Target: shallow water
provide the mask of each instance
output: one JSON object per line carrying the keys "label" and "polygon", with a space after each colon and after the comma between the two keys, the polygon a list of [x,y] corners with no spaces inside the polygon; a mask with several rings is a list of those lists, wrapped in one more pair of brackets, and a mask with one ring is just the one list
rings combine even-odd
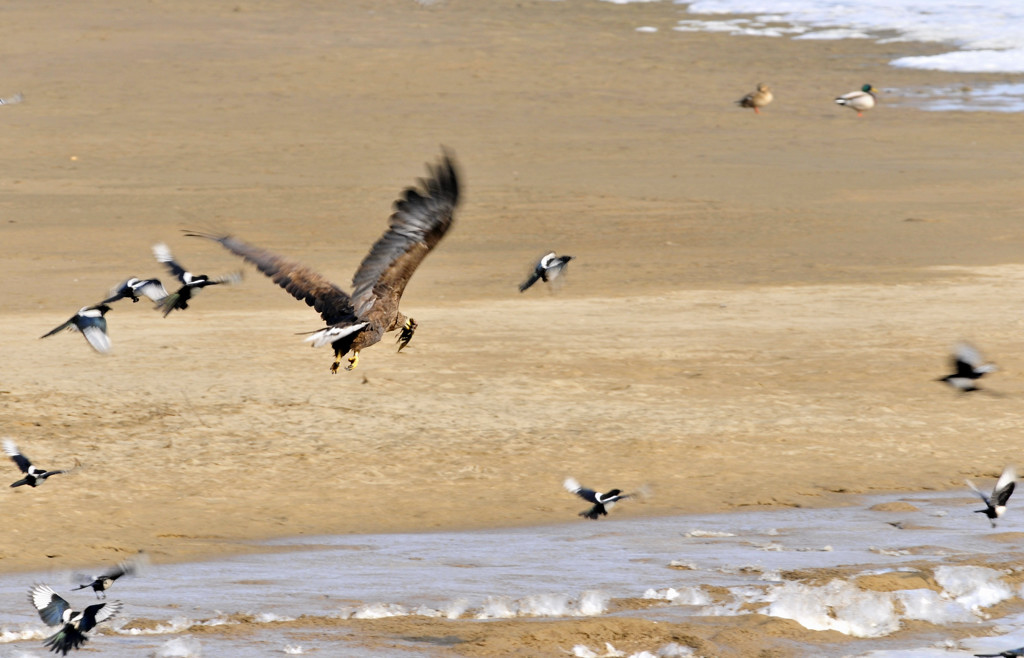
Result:
{"label": "shallow water", "polygon": [[[736,35],[805,40],[865,39],[884,43],[907,41],[940,43],[948,46],[948,51],[931,55],[898,57],[889,62],[894,67],[934,70],[965,74],[964,85],[942,89],[898,89],[878,86],[884,92],[883,103],[908,104],[932,111],[973,111],[1024,112],[1024,86],[1017,82],[995,84],[972,82],[971,73],[998,73],[1016,75],[1024,73],[1024,5],[1016,0],[934,2],[930,0],[863,0],[853,3],[836,0],[792,0],[782,3],[765,0],[673,0],[684,6],[690,17],[680,19],[671,29],[681,32],[716,32]],[[639,31],[658,31],[655,26],[640,26]],[[642,0],[615,0],[619,5]]]}
{"label": "shallow water", "polygon": [[[924,656],[970,655],[972,651],[1010,648],[1024,644],[1024,613],[988,620],[985,609],[1001,601],[1021,599],[1021,588],[1002,571],[969,563],[1005,562],[1021,555],[1012,534],[1024,530],[1024,515],[1009,514],[994,531],[983,516],[971,513],[979,505],[967,492],[862,498],[848,508],[767,510],[653,519],[631,519],[625,504],[607,520],[533,528],[468,532],[296,538],[266,542],[282,551],[199,563],[148,567],[142,576],[119,581],[109,595],[124,602],[125,612],[111,624],[118,634],[94,636],[88,645],[110,656],[254,656],[316,653],[328,655],[385,655],[361,644],[357,630],[291,628],[277,622],[298,617],[356,619],[408,615],[481,620],[518,617],[637,616],[653,620],[678,621],[701,615],[737,615],[742,604],[753,604],[760,613],[794,619],[811,630],[829,628],[864,639],[841,647],[815,648],[815,655]],[[33,582],[46,581],[76,606],[92,603],[91,592],[69,592],[67,576],[56,574],[17,574],[0,578],[0,656],[46,655],[39,643],[47,632],[25,598]],[[944,592],[921,589],[871,593],[852,582],[856,574],[894,571],[910,564],[931,569]],[[445,649],[411,638],[407,648],[388,650],[394,656],[440,655]],[[909,618],[935,623],[935,632],[890,637]],[[810,581],[788,571],[841,567],[836,579]],[[869,511],[871,505],[897,500],[911,503],[918,511]],[[611,600],[645,598],[664,601],[653,607],[609,606]],[[983,637],[957,641],[950,630],[967,624]],[[197,633],[196,625],[238,625],[233,633]],[[652,655],[686,655],[676,648],[651,647]],[[578,648],[579,655],[604,654],[606,647]],[[710,595],[711,586],[728,588],[728,597]],[[152,621],[143,635],[134,620]]]}

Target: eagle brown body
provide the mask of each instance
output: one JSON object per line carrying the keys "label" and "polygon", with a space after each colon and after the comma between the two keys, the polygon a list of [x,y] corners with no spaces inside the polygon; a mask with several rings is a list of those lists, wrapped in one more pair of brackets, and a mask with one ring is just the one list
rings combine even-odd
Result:
{"label": "eagle brown body", "polygon": [[331,371],[336,372],[343,357],[351,351],[348,370],[357,366],[359,351],[380,341],[385,333],[401,328],[399,351],[411,340],[417,324],[399,311],[400,299],[409,280],[419,265],[450,228],[459,199],[459,182],[453,159],[445,152],[438,165],[428,166],[429,178],[419,180],[420,188],[408,187],[395,203],[388,228],[372,247],[353,277],[353,291],[350,295],[307,266],[287,260],[269,251],[243,242],[231,236],[194,233],[188,235],[215,240],[230,251],[251,263],[294,297],[305,302],[319,313],[328,326],[307,338],[317,347],[330,343],[336,352]]}

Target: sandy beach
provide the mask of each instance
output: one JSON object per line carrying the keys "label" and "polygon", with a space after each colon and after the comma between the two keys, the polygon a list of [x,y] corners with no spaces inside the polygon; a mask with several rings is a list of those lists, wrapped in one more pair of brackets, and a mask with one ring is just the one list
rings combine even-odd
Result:
{"label": "sandy beach", "polygon": [[[863,119],[831,102],[868,81],[880,89],[997,81],[1002,76],[891,69],[893,56],[936,52],[937,45],[746,38],[671,31],[684,9],[669,3],[617,6],[601,2],[367,1],[342,3],[8,3],[0,29],[0,95],[24,92],[25,102],[0,108],[6,155],[0,164],[0,250],[6,279],[0,291],[0,427],[41,467],[81,467],[37,489],[6,490],[0,571],[100,564],[143,548],[158,562],[253,550],[244,540],[279,536],[550,524],[573,518],[581,504],[560,488],[568,474],[595,488],[643,489],[649,496],[615,510],[622,517],[730,510],[746,506],[843,506],[845,493],[958,488],[965,477],[990,478],[1018,459],[1024,343],[1023,280],[1021,114],[920,111],[885,94]],[[310,349],[296,334],[321,327],[320,317],[214,243],[183,237],[182,229],[223,230],[311,265],[343,287],[385,225],[393,201],[442,150],[456,154],[465,188],[455,227],[411,280],[401,308],[420,324],[410,348],[397,354],[390,338],[363,353],[358,370],[330,375],[331,351]],[[240,285],[203,292],[188,311],[163,319],[145,303],[120,302],[108,316],[113,355],[95,355],[78,335],[37,338],[128,276],[166,276],[149,251],[162,240],[196,273],[246,272]],[[960,337],[975,341],[1000,367],[982,393],[960,396],[939,384],[951,346]],[[534,261],[549,249],[575,256],[563,289],[516,291]],[[772,85],[777,99],[758,116],[733,104],[762,80]],[[744,646],[739,634],[706,650]]]}

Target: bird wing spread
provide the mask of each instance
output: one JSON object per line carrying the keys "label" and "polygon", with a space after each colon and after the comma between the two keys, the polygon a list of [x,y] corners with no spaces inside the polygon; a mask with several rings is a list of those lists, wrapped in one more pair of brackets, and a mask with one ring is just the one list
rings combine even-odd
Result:
{"label": "bird wing spread", "polygon": [[182,284],[188,283],[187,278],[188,272],[178,263],[174,259],[168,246],[162,242],[153,246],[153,251],[155,258],[166,266],[173,276],[179,279]]}
{"label": "bird wing spread", "polygon": [[331,325],[348,320],[356,320],[349,295],[315,271],[301,264],[287,260],[262,248],[250,245],[229,235],[218,236],[193,232],[185,235],[205,238],[217,241],[225,248],[253,265],[295,298],[305,302],[319,313],[326,323]]}
{"label": "bird wing spread", "polygon": [[88,325],[82,328],[82,332],[88,342],[96,351],[104,354],[109,352],[111,348],[111,342],[103,327],[96,325]]}
{"label": "bird wing spread", "polygon": [[73,322],[74,317],[73,319],[68,321],[46,333],[41,338],[49,337],[65,329],[69,330],[73,330],[75,326]]}
{"label": "bird wing spread", "polygon": [[388,230],[375,243],[353,277],[353,305],[358,316],[365,319],[372,314],[377,323],[388,326],[397,314],[399,301],[410,278],[427,254],[435,247],[451,226],[455,208],[459,200],[459,183],[454,165],[449,155],[445,154],[440,164],[429,167],[430,177],[419,181],[421,189],[407,188],[395,203],[395,211],[390,217]]}
{"label": "bird wing spread", "polygon": [[587,501],[593,503],[599,503],[597,496],[595,491],[581,486],[575,479],[570,477],[565,480],[563,484],[567,491],[577,495]]}
{"label": "bird wing spread", "polygon": [[3,450],[14,462],[18,467],[22,473],[27,473],[32,464],[29,459],[21,454],[20,453],[15,443],[9,439],[4,439],[3,444]]}
{"label": "bird wing spread", "polygon": [[79,624],[79,630],[86,632],[90,630],[100,623],[114,616],[121,610],[122,604],[120,601],[114,601],[95,604],[86,607],[82,614],[81,620]]}
{"label": "bird wing spread", "polygon": [[57,595],[52,588],[43,584],[38,584],[30,592],[30,600],[39,613],[41,618],[47,625],[54,626],[62,623],[64,614],[70,607],[66,600]]}
{"label": "bird wing spread", "polygon": [[144,295],[153,301],[158,302],[168,296],[168,292],[160,281],[156,279],[144,281],[136,290],[136,293]]}
{"label": "bird wing spread", "polygon": [[1005,506],[1015,488],[1016,473],[1012,467],[1006,467],[997,482],[993,490],[992,497],[996,504]]}
{"label": "bird wing spread", "polygon": [[967,479],[966,478],[965,482],[971,489],[975,493],[983,500],[986,505],[991,507],[992,505],[989,498],[985,493],[981,491],[975,486],[971,480]]}

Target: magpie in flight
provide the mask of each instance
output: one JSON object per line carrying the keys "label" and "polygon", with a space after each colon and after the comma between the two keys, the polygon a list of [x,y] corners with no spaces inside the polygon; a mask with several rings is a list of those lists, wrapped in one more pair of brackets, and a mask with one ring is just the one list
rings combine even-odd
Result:
{"label": "magpie in flight", "polygon": [[565,480],[563,484],[564,488],[571,493],[577,495],[588,502],[593,503],[593,507],[580,513],[579,516],[595,520],[608,514],[607,510],[614,506],[617,501],[631,497],[627,494],[622,494],[620,489],[613,489],[606,493],[601,493],[582,487],[575,479],[570,477]]}
{"label": "magpie in flight", "polygon": [[76,611],[48,585],[38,583],[29,591],[29,600],[37,610],[43,622],[50,626],[61,626],[59,631],[45,640],[43,644],[55,653],[66,655],[73,649],[81,648],[89,639],[83,634],[93,629],[98,624],[116,615],[122,608],[122,603],[118,601],[100,603],[88,606],[83,611]]}
{"label": "magpie in flight", "polygon": [[109,353],[111,345],[107,330],[107,323],[104,315],[111,310],[105,303],[94,306],[83,307],[73,316],[69,320],[40,337],[46,338],[66,329],[70,331],[77,331],[82,333],[90,345],[98,352],[104,354]]}
{"label": "magpie in flight", "polygon": [[158,303],[167,297],[168,293],[159,279],[142,279],[131,277],[120,284],[110,292],[112,296],[104,300],[101,304],[109,304],[124,298],[130,298],[134,304],[140,301],[140,294]]}
{"label": "magpie in flight", "polygon": [[72,591],[90,588],[95,592],[98,598],[106,599],[106,590],[110,589],[116,580],[123,576],[135,576],[142,565],[143,559],[141,555],[133,558],[124,560],[114,567],[106,570],[101,574],[96,576],[77,574],[75,578],[80,581],[85,580],[89,581],[75,587]]}
{"label": "magpie in flight", "polygon": [[25,455],[21,454],[13,440],[9,438],[3,438],[3,450],[12,460],[18,467],[25,476],[21,479],[11,484],[10,488],[26,485],[34,488],[40,485],[48,478],[54,475],[67,473],[70,471],[65,470],[49,471],[35,467]]}
{"label": "magpie in flight", "polygon": [[988,496],[977,488],[970,479],[965,480],[966,484],[981,498],[986,506],[984,510],[974,510],[978,513],[984,513],[990,520],[992,527],[996,527],[996,520],[1005,513],[1007,503],[1015,488],[1016,473],[1012,466],[1007,466],[1002,472],[993,489],[991,496]]}
{"label": "magpie in flight", "polygon": [[997,367],[991,363],[986,363],[977,348],[964,340],[956,344],[950,360],[954,373],[941,378],[935,381],[941,381],[962,392],[970,392],[980,390],[974,383],[987,373],[996,371]]}
{"label": "magpie in flight", "polygon": [[1024,656],[1024,647],[1006,650],[999,653],[983,654],[974,654],[975,658],[1012,658]]}
{"label": "magpie in flight", "polygon": [[550,252],[542,257],[535,266],[533,271],[528,279],[519,286],[519,291],[524,292],[539,280],[554,285],[556,280],[563,274],[572,256],[557,256],[555,252]]}
{"label": "magpie in flight", "polygon": [[175,260],[166,244],[160,243],[153,247],[153,254],[159,262],[164,263],[171,273],[181,282],[182,286],[175,292],[165,296],[162,300],[157,303],[157,308],[163,311],[164,318],[172,311],[176,309],[184,310],[188,308],[188,301],[203,288],[214,285],[237,283],[242,277],[241,273],[234,273],[216,278],[211,278],[207,275],[196,275],[187,271]]}

